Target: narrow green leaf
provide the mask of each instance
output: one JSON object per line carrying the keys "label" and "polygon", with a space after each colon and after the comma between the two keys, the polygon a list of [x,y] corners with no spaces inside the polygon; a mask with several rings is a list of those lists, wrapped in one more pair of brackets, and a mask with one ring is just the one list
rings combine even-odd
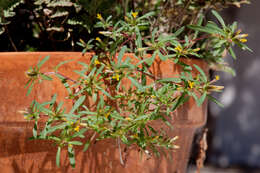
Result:
{"label": "narrow green leaf", "polygon": [[75,167],[75,153],[73,147],[69,146],[68,147],[68,153],[70,164],[74,169]]}
{"label": "narrow green leaf", "polygon": [[233,33],[236,31],[237,27],[237,22],[235,22],[237,21],[233,22],[232,26],[231,24],[231,29]]}
{"label": "narrow green leaf", "polygon": [[51,56],[46,56],[43,60],[39,61],[37,65],[38,68],[42,68],[41,67],[50,57]]}
{"label": "narrow green leaf", "polygon": [[93,102],[96,102],[97,98],[97,93],[93,93],[92,98]]}
{"label": "narrow green leaf", "polygon": [[83,135],[87,130],[88,129],[84,128],[82,129],[78,132],[73,134],[72,137],[73,138],[77,137],[84,138],[86,137]]}
{"label": "narrow green leaf", "polygon": [[205,91],[202,96],[198,99],[197,104],[199,106],[201,106],[206,98],[207,94]]}
{"label": "narrow green leaf", "polygon": [[41,112],[47,115],[50,115],[54,113],[49,109],[42,106],[40,106],[39,109]]}
{"label": "narrow green leaf", "polygon": [[150,115],[151,114],[144,114],[146,115],[141,115],[136,118],[135,121],[143,120],[147,119]]}
{"label": "narrow green leaf", "polygon": [[215,33],[217,33],[223,36],[225,36],[225,31],[224,33],[223,29],[219,28],[217,24],[211,21],[209,21],[205,27],[212,30],[215,30]]}
{"label": "narrow green leaf", "polygon": [[51,136],[48,136],[48,139],[55,140],[53,141],[60,142],[61,140],[61,139],[53,135],[49,135]]}
{"label": "narrow green leaf", "polygon": [[98,68],[94,67],[89,74],[88,77],[94,76],[95,73],[97,69]]}
{"label": "narrow green leaf", "polygon": [[[142,72],[141,79],[141,84],[145,86],[146,86],[147,78],[146,80],[146,75],[143,73]],[[143,72],[145,68],[146,67],[143,67]]]}
{"label": "narrow green leaf", "polygon": [[196,31],[205,32],[211,34],[219,34],[223,36],[225,36],[225,33],[220,29],[213,28],[212,26],[204,26],[206,27],[193,25],[188,25],[188,28],[192,29]]}
{"label": "narrow green leaf", "polygon": [[[97,112],[83,111],[79,112],[81,114],[93,115],[97,115]],[[84,118],[81,119],[84,120]]]}
{"label": "narrow green leaf", "polygon": [[233,58],[236,59],[237,58],[232,48],[230,46],[228,50],[228,51]]}
{"label": "narrow green leaf", "polygon": [[83,143],[79,141],[70,141],[69,144],[74,145],[82,145]]}
{"label": "narrow green leaf", "polygon": [[165,57],[160,51],[158,53],[159,57],[162,61],[166,61],[168,59],[166,55]]}
{"label": "narrow green leaf", "polygon": [[25,86],[26,89],[30,83],[31,83],[32,79],[31,77],[26,83]]}
{"label": "narrow green leaf", "polygon": [[157,134],[158,133],[152,126],[148,125],[148,127],[152,133]]}
{"label": "narrow green leaf", "polygon": [[[204,15],[203,14],[199,14],[199,18],[197,24],[197,26],[201,26],[204,18]],[[193,39],[196,39],[198,35],[198,31],[195,31],[195,33]]]}
{"label": "narrow green leaf", "polygon": [[85,68],[88,68],[88,65],[86,63],[78,61],[77,63],[81,65]]}
{"label": "narrow green leaf", "polygon": [[248,45],[242,44],[241,43],[242,47],[241,46],[242,50],[247,50],[251,52],[252,52],[254,51],[247,46]]}
{"label": "narrow green leaf", "polygon": [[51,102],[50,100],[50,104],[56,103],[55,102],[57,98],[57,94],[55,93],[52,97]]}
{"label": "narrow green leaf", "polygon": [[123,46],[118,55],[118,61],[117,65],[120,65],[122,61],[122,59],[124,55],[127,48],[127,46]]}
{"label": "narrow green leaf", "polygon": [[155,15],[155,12],[152,11],[152,12],[147,13],[144,15],[138,18],[137,17],[137,21],[139,21],[143,19],[145,19],[154,15]]}
{"label": "narrow green leaf", "polygon": [[217,11],[213,10],[212,9],[212,14],[216,17],[224,29],[226,27],[225,23],[223,19],[219,14]]}
{"label": "narrow green leaf", "polygon": [[102,73],[103,70],[105,66],[104,64],[101,64],[101,67],[98,68],[96,75],[97,76],[101,73]]}
{"label": "narrow green leaf", "polygon": [[131,81],[133,85],[137,87],[138,89],[142,89],[142,85],[137,81],[133,78],[129,76],[128,77]]}
{"label": "narrow green leaf", "polygon": [[178,100],[175,100],[172,106],[171,111],[173,111],[180,105],[181,105],[189,99],[189,97],[185,97],[186,93],[182,93],[182,95],[181,96],[176,99]]}
{"label": "narrow green leaf", "polygon": [[62,100],[58,105],[57,109],[56,110],[57,112],[61,111],[61,109],[64,103]]}
{"label": "narrow green leaf", "polygon": [[72,110],[71,108],[70,114],[74,113],[74,111],[76,111],[84,101],[86,97],[85,95],[83,96],[82,96],[77,100],[73,106]]}
{"label": "narrow green leaf", "polygon": [[121,136],[121,141],[125,144],[129,144],[129,142],[126,136],[124,135]]}
{"label": "narrow green leaf", "polygon": [[90,141],[87,141],[84,146],[83,152],[87,151],[87,149],[88,149],[90,145]]}
{"label": "narrow green leaf", "polygon": [[183,27],[182,27],[175,32],[174,33],[173,35],[177,37],[179,35],[184,31],[185,27],[184,25]]}
{"label": "narrow green leaf", "polygon": [[158,51],[155,51],[152,56],[151,58],[146,58],[146,62],[150,67],[152,65],[156,57],[156,55]]}
{"label": "narrow green leaf", "polygon": [[57,72],[59,68],[63,65],[72,61],[74,60],[67,60],[62,62],[61,62],[54,68],[55,70],[55,72]]}
{"label": "narrow green leaf", "polygon": [[198,66],[195,64],[194,63],[194,67],[199,71],[202,76],[203,82],[206,82],[207,81],[207,77],[203,70]]}
{"label": "narrow green leaf", "polygon": [[32,81],[29,87],[28,88],[26,95],[27,96],[30,94],[33,88],[35,81]]}
{"label": "narrow green leaf", "polygon": [[43,80],[47,80],[51,81],[53,79],[51,78],[52,77],[42,74],[40,75]]}
{"label": "narrow green leaf", "polygon": [[140,32],[138,28],[137,26],[135,32],[136,32],[137,38],[135,42],[137,46],[137,48],[142,48],[142,37]]}
{"label": "narrow green leaf", "polygon": [[110,116],[118,120],[126,120],[116,112],[114,112],[110,114]]}
{"label": "narrow green leaf", "polygon": [[68,120],[72,120],[76,118],[79,118],[80,115],[78,113],[77,115],[69,113],[64,114],[62,115],[68,119]]}
{"label": "narrow green leaf", "polygon": [[195,100],[198,106],[198,104],[199,100],[196,94],[192,92],[190,94]]}
{"label": "narrow green leaf", "polygon": [[159,82],[169,82],[180,83],[181,81],[181,79],[179,78],[162,78],[164,79],[160,79]]}
{"label": "narrow green leaf", "polygon": [[212,34],[216,33],[215,32],[214,30],[208,29],[204,27],[200,26],[192,25],[188,25],[188,28],[192,29],[196,31],[204,32]]}
{"label": "narrow green leaf", "polygon": [[138,60],[140,61],[135,65],[136,68],[141,64],[147,63],[149,66],[149,61],[151,61],[150,58],[146,58],[142,60]]}
{"label": "narrow green leaf", "polygon": [[210,100],[217,104],[218,106],[223,107],[225,106],[223,104],[216,100],[217,99],[209,95],[207,95],[209,99]]}
{"label": "narrow green leaf", "polygon": [[104,94],[108,97],[112,99],[114,99],[111,95],[102,88],[98,86],[95,87],[98,89]]}
{"label": "narrow green leaf", "polygon": [[47,132],[45,133],[51,133],[55,131],[60,129],[64,129],[67,125],[66,123],[62,123],[62,124],[57,125],[49,128]]}

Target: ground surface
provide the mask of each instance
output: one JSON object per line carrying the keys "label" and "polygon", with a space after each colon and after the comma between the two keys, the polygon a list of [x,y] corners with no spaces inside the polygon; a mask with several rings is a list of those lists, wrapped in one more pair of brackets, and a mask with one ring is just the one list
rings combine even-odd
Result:
{"label": "ground surface", "polygon": [[[203,168],[200,173],[260,173],[260,169],[246,169],[230,168],[216,168],[208,166],[204,168]],[[187,173],[196,173],[196,169],[193,165],[191,168],[190,166]]]}

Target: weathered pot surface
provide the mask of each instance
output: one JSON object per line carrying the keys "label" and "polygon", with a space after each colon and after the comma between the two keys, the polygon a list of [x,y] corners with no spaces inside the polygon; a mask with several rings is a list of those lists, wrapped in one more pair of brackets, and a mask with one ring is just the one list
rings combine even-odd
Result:
{"label": "weathered pot surface", "polygon": [[[34,98],[40,102],[49,100],[53,94],[57,92],[60,100],[66,96],[66,91],[58,81],[50,82],[45,82],[36,86],[29,97],[26,96],[25,84],[27,79],[24,73],[30,66],[34,66],[40,58],[50,55],[50,59],[42,68],[43,71],[49,71],[61,61],[69,59],[73,59],[88,62],[92,54],[86,54],[83,56],[78,52],[38,52],[30,53],[23,52],[19,53],[0,53],[0,136],[0,166],[1,172],[15,173],[22,172],[39,172],[43,173],[52,172],[112,173],[122,172],[127,173],[137,172],[144,173],[185,173],[194,134],[197,128],[201,127],[206,123],[207,101],[201,107],[197,107],[194,100],[191,99],[175,112],[171,121],[173,128],[167,128],[167,131],[170,136],[180,136],[175,145],[180,145],[180,149],[172,151],[166,151],[166,155],[162,155],[159,157],[143,155],[133,146],[125,150],[125,146],[122,145],[124,165],[120,164],[118,148],[114,140],[99,141],[94,144],[84,153],[80,147],[76,149],[76,168],[74,169],[69,166],[68,157],[65,150],[61,154],[61,167],[58,169],[55,163],[56,152],[57,148],[49,142],[43,141],[31,141],[27,139],[32,136],[32,124],[26,121],[18,111],[27,107]],[[157,76],[166,77],[173,77],[177,75],[180,70],[180,68],[170,62],[157,62],[151,69]],[[61,73],[72,77],[76,77],[70,70],[79,67],[76,61],[65,65],[61,69]],[[204,71],[207,71],[207,65],[201,60],[185,60],[186,63],[194,63],[201,67]],[[155,125],[161,128],[166,128],[159,123]]]}

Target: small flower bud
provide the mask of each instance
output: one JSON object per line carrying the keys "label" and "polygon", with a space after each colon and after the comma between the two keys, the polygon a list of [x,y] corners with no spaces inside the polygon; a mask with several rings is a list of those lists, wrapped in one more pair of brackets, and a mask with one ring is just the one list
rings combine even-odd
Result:
{"label": "small flower bud", "polygon": [[138,16],[138,12],[133,12],[131,13],[134,18],[136,18]]}

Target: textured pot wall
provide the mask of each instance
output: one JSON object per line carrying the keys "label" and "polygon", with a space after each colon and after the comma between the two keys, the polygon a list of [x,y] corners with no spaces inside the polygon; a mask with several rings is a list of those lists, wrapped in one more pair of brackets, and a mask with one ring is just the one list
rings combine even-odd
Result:
{"label": "textured pot wall", "polygon": [[[24,73],[29,67],[36,64],[40,56],[42,58],[47,55],[51,56],[50,60],[43,66],[42,71],[52,71],[53,67],[63,60],[72,59],[89,62],[90,54],[86,54],[83,58],[79,53],[0,53],[0,150],[0,168],[1,172],[15,173],[20,172],[56,172],[113,173],[126,172],[155,173],[159,172],[166,173],[170,172],[185,173],[191,144],[195,130],[206,122],[206,113],[207,103],[203,104],[202,108],[197,107],[195,103],[192,99],[180,108],[178,111],[174,112],[171,121],[173,125],[173,129],[167,128],[159,122],[154,125],[158,128],[165,128],[169,135],[173,137],[177,135],[179,138],[176,144],[180,146],[179,150],[165,152],[167,156],[155,157],[142,156],[133,146],[126,150],[124,145],[122,145],[124,165],[120,165],[118,148],[114,140],[108,140],[101,142],[97,142],[90,147],[87,152],[83,153],[81,148],[76,148],[77,161],[75,170],[69,166],[67,154],[64,150],[61,155],[61,168],[57,168],[55,164],[56,148],[51,143],[44,141],[29,141],[28,139],[32,134],[32,124],[24,120],[22,115],[18,113],[29,105],[33,99],[40,101],[50,100],[53,93],[57,92],[60,100],[67,94],[62,85],[56,80],[54,82],[45,82],[36,86],[29,97],[25,97],[26,91],[24,87],[27,80]],[[178,73],[180,68],[169,62],[162,62],[158,61],[151,69],[157,76],[166,77],[175,77]],[[80,67],[74,62],[62,66],[61,73],[72,77],[76,77],[71,70]],[[188,60],[187,63],[195,63],[207,72],[207,65],[197,60]],[[67,107],[71,104],[67,102]]]}

